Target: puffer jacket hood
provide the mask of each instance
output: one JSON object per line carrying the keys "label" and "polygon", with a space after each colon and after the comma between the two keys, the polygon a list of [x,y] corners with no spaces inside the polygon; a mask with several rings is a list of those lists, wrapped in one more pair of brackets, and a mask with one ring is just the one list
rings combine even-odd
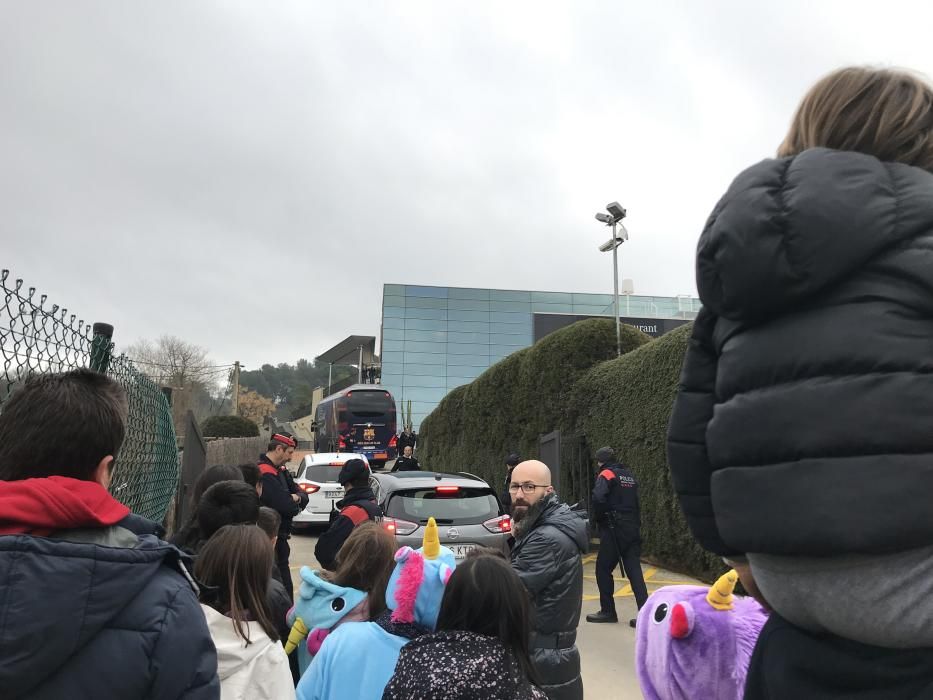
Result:
{"label": "puffer jacket hood", "polygon": [[575,509],[569,505],[559,502],[554,494],[549,497],[552,499],[542,514],[539,523],[551,525],[568,536],[574,542],[580,554],[586,554],[589,545],[585,511]]}
{"label": "puffer jacket hood", "polygon": [[673,483],[690,528],[703,547],[722,556],[749,553],[803,556],[826,556],[896,552],[930,545],[933,532],[926,495],[933,489],[933,434],[928,423],[933,411],[933,191],[933,173],[852,152],[812,149],[793,157],[761,162],[740,174],[711,214],[698,246],[697,279],[703,306],[694,323],[668,430],[668,457]]}
{"label": "puffer jacket hood", "polygon": [[927,229],[933,219],[933,173],[898,163],[885,163],[865,154],[816,148],[793,157],[763,161],[740,174],[710,216],[697,247],[697,285],[703,304],[718,316],[732,320],[761,320],[801,303],[857,270],[868,260]]}
{"label": "puffer jacket hood", "polygon": [[[70,531],[59,535],[65,539],[18,535],[0,536],[0,579],[5,583],[0,610],[0,682],[4,698],[72,698],[149,697],[148,693],[160,687],[167,697],[214,697],[217,690],[215,652],[195,598],[194,585],[178,549],[156,538],[159,526],[132,514],[113,527]],[[170,669],[174,679],[158,669]]]}

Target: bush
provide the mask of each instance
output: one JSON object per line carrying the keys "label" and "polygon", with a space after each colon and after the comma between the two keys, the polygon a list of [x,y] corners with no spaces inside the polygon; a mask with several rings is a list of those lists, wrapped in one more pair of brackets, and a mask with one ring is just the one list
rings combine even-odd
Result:
{"label": "bush", "polygon": [[202,434],[206,437],[226,437],[230,438],[249,437],[259,437],[259,431],[258,426],[251,420],[238,416],[213,416],[208,418],[202,423],[201,428]]}
{"label": "bush", "polygon": [[666,435],[684,357],[693,324],[676,329],[620,358],[602,363],[589,371],[576,383],[571,403],[590,449],[594,450],[604,445],[613,446],[621,460],[632,468],[638,480],[641,506],[643,550],[645,555],[665,567],[687,573],[710,582],[727,569],[720,559],[700,548],[689,532],[671,481],[666,456]]}
{"label": "bush", "polygon": [[[450,392],[421,424],[419,436],[419,458],[424,468],[447,472],[467,471],[483,477],[498,489],[502,484],[505,455],[514,451],[530,456],[538,455],[539,436],[554,430],[572,431],[575,420],[570,408],[570,396],[577,379],[593,366],[616,355],[615,330],[611,319],[587,319],[552,333],[534,345],[514,353],[491,367],[470,384]],[[630,326],[622,326],[622,349],[626,352],[649,341],[648,336]]]}

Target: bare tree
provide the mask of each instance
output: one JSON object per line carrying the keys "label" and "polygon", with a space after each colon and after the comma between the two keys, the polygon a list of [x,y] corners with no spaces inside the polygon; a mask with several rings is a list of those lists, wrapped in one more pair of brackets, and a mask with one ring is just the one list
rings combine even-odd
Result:
{"label": "bare tree", "polygon": [[196,384],[209,387],[217,384],[218,374],[224,373],[208,358],[208,351],[204,348],[171,335],[162,335],[155,342],[143,339],[127,347],[125,351],[127,355],[140,369],[160,384],[184,388],[188,388]]}

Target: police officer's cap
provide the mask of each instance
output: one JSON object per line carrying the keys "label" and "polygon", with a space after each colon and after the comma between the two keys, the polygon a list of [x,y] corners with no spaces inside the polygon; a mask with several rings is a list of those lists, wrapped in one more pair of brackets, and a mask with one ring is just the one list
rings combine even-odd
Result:
{"label": "police officer's cap", "polygon": [[359,478],[364,476],[368,476],[369,472],[364,461],[358,458],[354,458],[347,461],[342,468],[338,476],[338,482],[342,485],[354,481]]}
{"label": "police officer's cap", "polygon": [[615,460],[615,453],[612,448],[607,446],[598,449],[595,454],[596,461],[605,464]]}
{"label": "police officer's cap", "polygon": [[521,456],[517,453],[511,453],[506,457],[505,464],[510,467],[517,466],[521,461]]}

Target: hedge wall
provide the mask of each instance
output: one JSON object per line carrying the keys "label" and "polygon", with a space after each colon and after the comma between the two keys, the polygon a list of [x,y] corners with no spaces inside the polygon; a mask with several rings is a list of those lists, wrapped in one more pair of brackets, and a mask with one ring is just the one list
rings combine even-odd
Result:
{"label": "hedge wall", "polygon": [[225,415],[208,417],[201,425],[202,434],[206,437],[248,438],[260,436],[258,426],[252,421],[241,416]]}
{"label": "hedge wall", "polygon": [[[490,368],[470,384],[452,391],[422,423],[419,435],[418,457],[423,467],[440,471],[467,471],[483,477],[498,488],[504,476],[504,457],[513,450],[528,456],[537,455],[539,436],[553,430],[572,431],[575,420],[570,409],[570,396],[577,379],[593,366],[614,356],[616,352],[615,330],[611,319],[588,319],[554,332],[530,347],[514,353]],[[649,342],[648,336],[630,326],[623,326],[622,350],[626,352]]]}
{"label": "hedge wall", "polygon": [[613,446],[622,460],[633,469],[638,480],[642,519],[643,554],[666,568],[685,572],[710,582],[727,569],[721,560],[701,549],[689,532],[671,483],[666,457],[666,431],[692,326],[687,324],[622,357],[598,365],[582,376],[575,386],[571,402],[590,447],[596,449],[604,444]]}

